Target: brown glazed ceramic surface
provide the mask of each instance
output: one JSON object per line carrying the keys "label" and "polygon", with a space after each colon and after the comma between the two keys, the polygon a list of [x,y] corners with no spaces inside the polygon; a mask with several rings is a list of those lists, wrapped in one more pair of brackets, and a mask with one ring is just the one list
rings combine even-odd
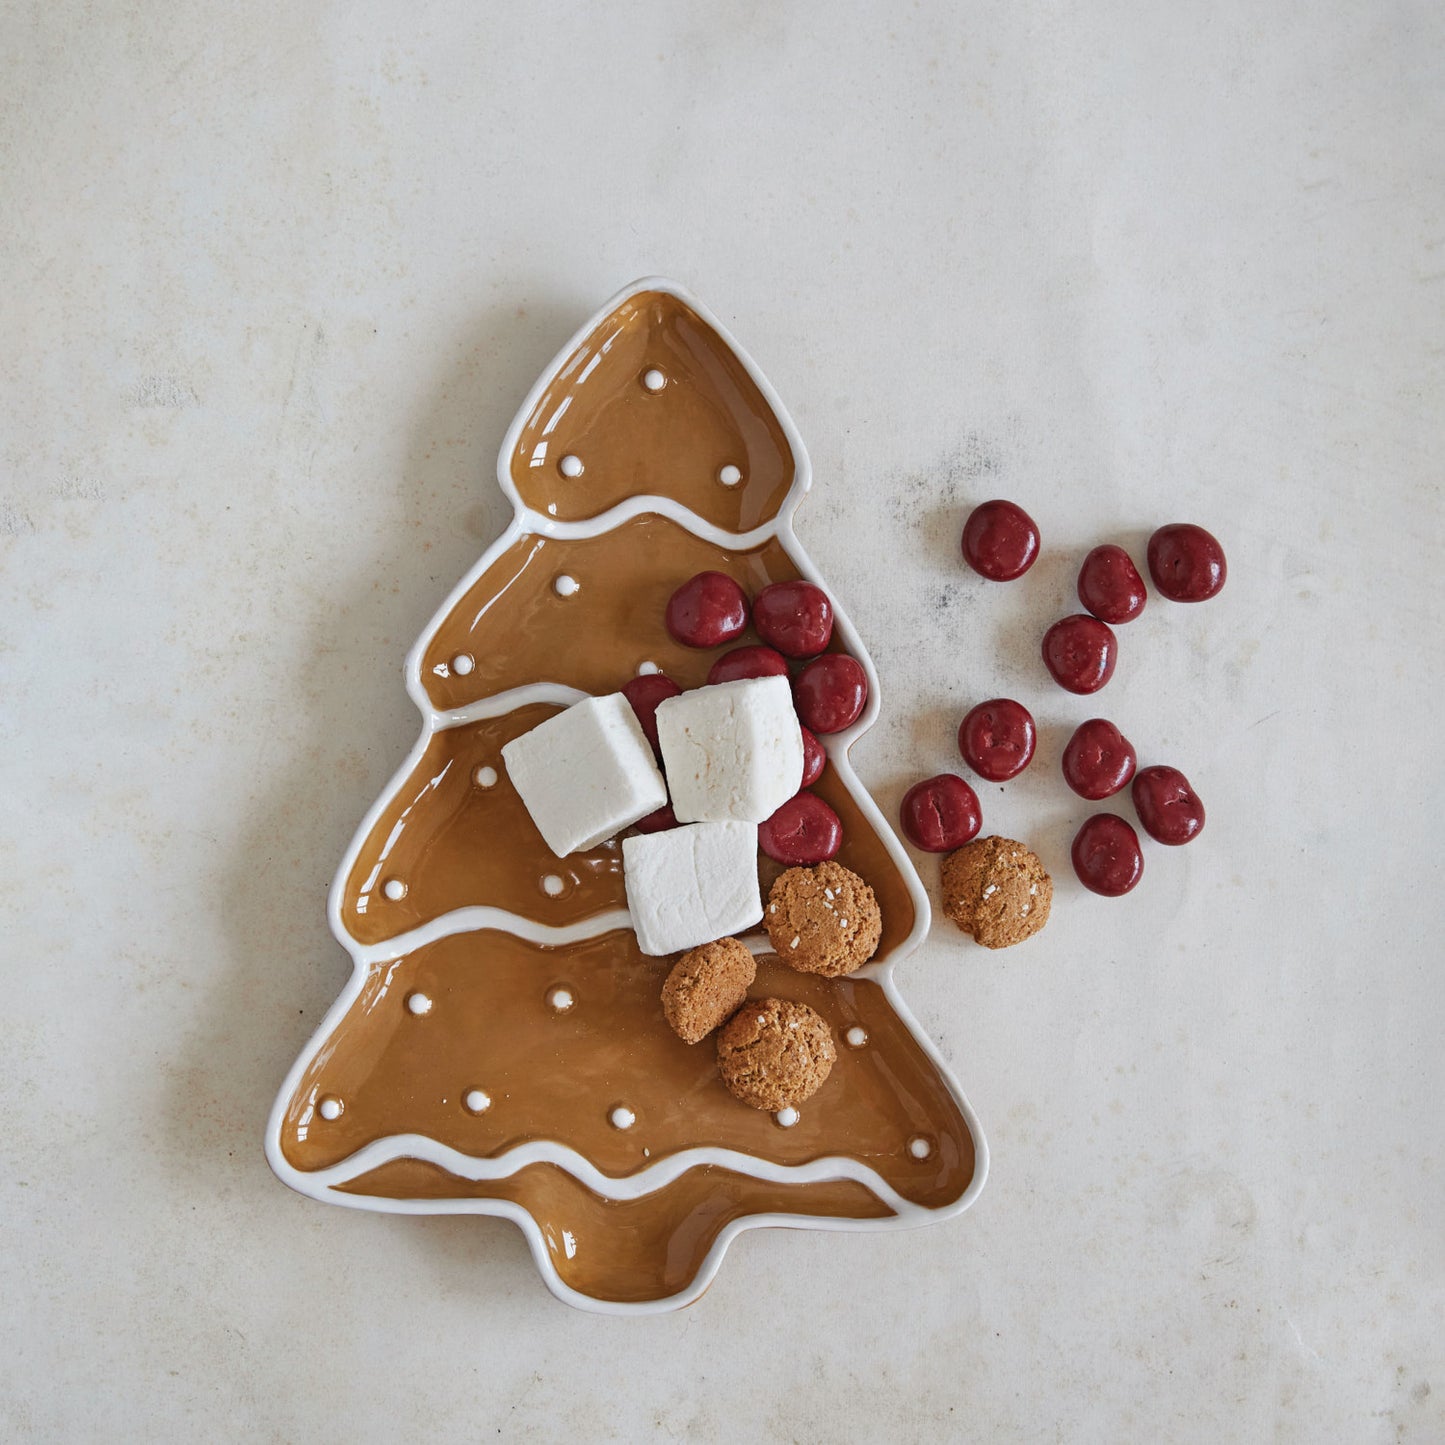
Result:
{"label": "brown glazed ceramic surface", "polygon": [[[701,1163],[635,1199],[609,1199],[553,1162],[527,1164],[496,1180],[467,1180],[464,1160],[491,1160],[534,1140],[573,1150],[609,1179],[626,1180],[684,1151],[710,1146],[786,1166],[842,1157],[864,1164],[909,1203],[937,1210],[960,1199],[975,1174],[974,1139],[949,1087],[874,979],[803,976],[765,954],[751,994],[804,1000],[831,1024],[840,1055],[828,1081],[789,1128],[735,1100],[718,1081],[712,1040],[685,1045],[664,1022],[659,993],[672,961],[642,955],[629,928],[550,946],[489,925],[410,942],[400,937],[463,908],[487,904],[548,927],[579,925],[625,906],[619,841],[559,860],[544,845],[507,777],[500,747],[554,712],[558,703],[523,700],[495,716],[439,728],[359,844],[339,888],[339,922],[371,961],[356,997],[305,1067],[284,1111],[279,1149],[296,1171],[338,1170],[337,1191],[388,1200],[510,1200],[533,1217],[562,1282],[593,1298],[637,1303],[685,1291],[727,1224],[757,1213],[863,1220],[896,1211],[856,1179],[770,1182],[718,1163]],[[728,532],[746,531],[776,517],[795,474],[792,453],[773,412],[729,347],[677,297],[647,292],[626,301],[564,363],[529,416],[507,465],[529,509],[560,520],[588,518],[639,494],[668,497]],[[698,570],[734,575],[750,594],[800,570],[776,537],[734,552],[651,510],[591,537],[517,535],[454,603],[420,652],[420,682],[433,709],[445,714],[531,683],[561,684],[595,694],[615,692],[648,661],[686,687],[701,685],[717,652],[690,650],[670,640],[661,621],[669,593]],[[882,961],[908,936],[916,921],[908,887],[891,856],[831,764],[815,787],[844,822],[842,861],[873,885],[883,913]],[[414,1157],[344,1166],[364,1146],[399,1135],[423,1136],[463,1156],[451,1169]],[[557,463],[572,454],[584,461],[581,477],[565,477]],[[476,1113],[463,1102],[470,1090],[484,1090],[490,1106]],[[609,1118],[622,1105],[636,1116],[624,1131]],[[717,479],[728,463],[743,474],[732,488]],[[640,378],[655,367],[665,385],[650,392]],[[339,1117],[322,1118],[319,1100],[340,1101]],[[549,1001],[555,987],[573,997],[563,1012]],[[868,1036],[858,1048],[845,1041],[856,1025]],[[407,1006],[414,993],[431,1001],[424,1013]],[[761,859],[764,890],[778,868]]]}
{"label": "brown glazed ceramic surface", "polygon": [[[734,532],[748,531],[775,517],[794,476],[794,459],[779,421],[734,352],[688,306],[669,294],[645,291],[628,299],[600,324],[550,380],[524,426],[507,466],[524,505],[562,521],[590,518],[636,495],[659,495],[677,500],[703,519]],[[556,464],[569,453],[584,462],[581,477],[564,477]],[[717,474],[726,465],[737,466],[743,477],[734,488],[720,485]],[[664,377],[662,390],[650,392],[642,379],[652,369]]]}
{"label": "brown glazed ceramic surface", "polygon": [[[339,1187],[345,1192],[390,1198],[451,1200],[482,1196],[521,1203],[538,1222],[547,1254],[564,1284],[600,1300],[633,1303],[665,1298],[682,1292],[692,1281],[721,1230],[740,1217],[767,1212],[777,1207],[774,1188],[753,1178],[714,1166],[701,1166],[641,1201],[615,1201],[598,1195],[561,1170],[545,1165],[529,1165],[508,1178],[482,1185],[463,1180],[425,1161],[401,1158]],[[797,1214],[817,1218],[872,1219],[888,1217],[893,1212],[862,1185],[848,1179],[815,1184],[789,1201]]]}

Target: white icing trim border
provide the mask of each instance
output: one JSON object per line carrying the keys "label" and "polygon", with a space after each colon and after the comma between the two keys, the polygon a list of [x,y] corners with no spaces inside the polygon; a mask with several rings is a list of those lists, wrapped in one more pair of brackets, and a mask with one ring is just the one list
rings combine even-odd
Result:
{"label": "white icing trim border", "polygon": [[473,905],[451,911],[378,943],[363,945],[351,942],[348,946],[358,964],[370,968],[378,964],[390,962],[446,937],[487,929],[507,932],[525,941],[544,946],[555,946],[587,940],[609,932],[632,929],[631,913],[625,908],[605,911],[571,924],[557,926],[544,924],[525,916],[492,906]]}
{"label": "white icing trim border", "polygon": [[[930,901],[908,855],[851,767],[847,751],[878,717],[879,691],[875,667],[857,632],[792,532],[791,515],[811,484],[810,460],[792,419],[767,379],[718,319],[685,289],[663,278],[647,276],[614,295],[574,333],[539,375],[504,436],[498,456],[498,484],[515,509],[511,522],[445,599],[405,660],[406,688],[424,718],[419,740],[359,824],[333,880],[326,909],[333,934],[353,958],[353,974],[290,1069],[270,1113],[265,1138],[266,1157],[277,1177],[303,1195],[347,1207],[402,1214],[463,1213],[508,1217],[522,1229],[542,1279],[557,1298],[582,1309],[609,1314],[657,1314],[690,1304],[707,1291],[733,1238],[748,1228],[789,1227],[842,1231],[911,1227],[952,1217],[973,1204],[988,1177],[989,1151],[976,1116],[950,1070],[899,995],[893,976],[894,964],[915,950],[931,926]],[[803,576],[826,590],[834,601],[835,627],[866,673],[870,693],[864,711],[850,728],[823,741],[830,763],[880,838],[904,881],[915,909],[915,926],[889,957],[856,974],[874,980],[948,1088],[975,1143],[975,1173],[961,1198],[936,1210],[904,1200],[878,1173],[855,1159],[839,1156],[790,1167],[718,1147],[687,1150],[620,1178],[604,1175],[582,1155],[553,1141],[532,1141],[485,1160],[467,1156],[423,1135],[402,1135],[378,1139],[327,1171],[299,1171],[284,1158],[282,1136],[286,1110],[306,1070],[362,990],[375,965],[438,938],[479,928],[500,927],[537,943],[564,942],[631,925],[624,910],[615,910],[558,930],[497,908],[462,908],[379,944],[361,945],[348,934],[341,911],[346,879],[377,819],[410,778],[434,733],[536,701],[573,702],[585,694],[561,684],[539,683],[509,690],[445,713],[435,710],[421,683],[421,665],[427,646],[444,619],[499,555],[525,534],[592,538],[646,511],[660,513],[714,544],[741,551],[776,537]],[[632,297],[647,290],[672,295],[691,308],[730,347],[774,413],[794,456],[795,477],[772,522],[747,534],[727,533],[668,498],[633,496],[594,519],[564,523],[525,508],[510,479],[510,460],[519,436],[553,376],[604,319]],[[606,1198],[637,1198],[664,1186],[694,1166],[717,1164],[768,1182],[854,1179],[896,1212],[887,1218],[856,1219],[781,1213],[745,1214],[722,1229],[687,1287],[673,1296],[639,1303],[598,1299],[571,1288],[558,1276],[537,1221],[521,1206],[500,1198],[396,1199],[340,1193],[337,1184],[399,1158],[423,1158],[466,1179],[501,1178],[538,1161],[554,1163]]]}

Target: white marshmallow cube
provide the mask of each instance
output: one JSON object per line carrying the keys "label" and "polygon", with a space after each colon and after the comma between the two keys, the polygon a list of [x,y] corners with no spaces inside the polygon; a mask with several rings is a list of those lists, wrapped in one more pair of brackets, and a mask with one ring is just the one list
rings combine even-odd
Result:
{"label": "white marshmallow cube", "polygon": [[621,692],[580,701],[504,745],[501,751],[509,775],[545,842],[558,858],[594,847],[667,803],[667,789],[647,739],[628,700]]}
{"label": "white marshmallow cube", "polygon": [[769,676],[705,686],[662,701],[656,712],[659,740],[675,815],[680,822],[742,821],[760,824],[799,791],[803,765],[802,737],[787,676]]}
{"label": "white marshmallow cube", "polygon": [[762,921],[762,906],[758,874],[756,825],[736,822],[694,824],[651,834],[629,836],[623,840],[624,878],[629,909],[641,952],[654,956],[666,955],[730,936]]}

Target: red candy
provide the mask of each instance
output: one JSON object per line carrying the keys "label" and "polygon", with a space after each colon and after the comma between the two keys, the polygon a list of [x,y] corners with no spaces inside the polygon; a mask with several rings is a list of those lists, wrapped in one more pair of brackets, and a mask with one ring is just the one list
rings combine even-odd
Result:
{"label": "red candy", "polygon": [[1143,859],[1137,835],[1126,821],[1113,814],[1099,813],[1088,818],[1076,834],[1071,847],[1071,857],[1077,876],[1087,889],[1103,896],[1114,897],[1127,893],[1138,883],[1143,871]]}
{"label": "red candy", "polygon": [[656,718],[656,710],[661,701],[679,695],[682,690],[672,679],[661,673],[637,675],[624,684],[621,690],[633,709],[644,732],[656,752],[659,746]]}
{"label": "red candy", "polygon": [[803,772],[800,787],[807,788],[821,776],[826,766],[827,758],[824,748],[815,735],[806,727],[800,727],[803,746]]}
{"label": "red candy", "polygon": [[640,819],[633,825],[638,831],[647,834],[673,829],[679,826],[672,807],[669,803]]}
{"label": "red candy", "polygon": [[708,684],[788,674],[787,660],[771,647],[752,645],[734,649],[724,654],[714,662],[707,676]]}
{"label": "red candy", "polygon": [[997,581],[1013,580],[1024,574],[1037,558],[1040,546],[1040,534],[1033,520],[1016,504],[1003,500],[993,500],[976,507],[966,521],[962,536],[962,553],[968,564],[983,577]]}
{"label": "red candy", "polygon": [[1218,593],[1226,582],[1227,566],[1224,551],[1216,538],[1206,530],[1193,524],[1172,524],[1159,528],[1150,538],[1147,549],[1147,564],[1155,586],[1164,597],[1177,602],[1197,602],[1209,599]]}
{"label": "red candy", "polygon": [[753,605],[753,621],[759,636],[778,651],[791,658],[811,658],[823,652],[831,639],[833,628],[833,609],[827,596],[817,585],[801,580],[771,584],[758,593]]}
{"label": "red candy", "polygon": [[1086,610],[1105,623],[1117,625],[1133,620],[1145,608],[1147,597],[1145,585],[1129,554],[1122,548],[1112,544],[1096,547],[1087,554],[1081,567],[1077,584],[1078,597]]}
{"label": "red candy", "polygon": [[1083,798],[1096,801],[1113,795],[1126,785],[1135,772],[1136,756],[1134,748],[1113,723],[1101,718],[1086,720],[1077,728],[1064,749],[1061,762],[1063,775],[1069,787]]}
{"label": "red candy", "polygon": [[758,828],[758,839],[761,850],[775,861],[791,866],[806,866],[829,860],[837,854],[842,840],[842,825],[837,815],[829,805],[814,794],[804,791],[785,803]]}
{"label": "red candy", "polygon": [[1108,625],[1091,616],[1078,614],[1060,620],[1049,628],[1043,639],[1042,654],[1046,666],[1058,684],[1074,694],[1090,694],[1102,688],[1112,676],[1117,658],[1117,639]]}
{"label": "red candy", "polygon": [[900,808],[900,823],[905,834],[916,847],[931,852],[947,852],[962,846],[976,836],[981,826],[981,812],[978,798],[971,786],[957,775],[944,773],[916,784],[904,795]]}
{"label": "red candy", "polygon": [[958,746],[963,757],[978,774],[989,781],[1001,782],[1015,777],[1026,768],[1034,753],[1036,744],[1036,728],[1031,714],[1020,704],[1010,699],[996,699],[976,705],[964,718],[958,731]]}
{"label": "red candy", "polygon": [[1201,832],[1205,823],[1205,808],[1181,771],[1167,766],[1152,766],[1139,772],[1133,782],[1131,794],[1140,822],[1150,837],[1163,844],[1177,846],[1189,842]]}
{"label": "red candy", "polygon": [[748,603],[746,595],[738,583],[723,573],[708,571],[694,576],[675,591],[667,604],[665,619],[667,630],[674,639],[684,645],[701,648],[717,647],[731,641],[743,632],[748,622]]}
{"label": "red candy", "polygon": [[802,723],[817,734],[837,733],[849,726],[861,715],[868,698],[867,674],[856,660],[846,654],[831,653],[815,659],[804,668],[794,683],[795,706]]}

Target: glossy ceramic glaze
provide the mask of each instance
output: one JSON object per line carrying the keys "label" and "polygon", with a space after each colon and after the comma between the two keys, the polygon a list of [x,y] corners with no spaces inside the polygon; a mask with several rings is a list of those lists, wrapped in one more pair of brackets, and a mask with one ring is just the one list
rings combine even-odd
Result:
{"label": "glossy ceramic glaze", "polygon": [[[840,612],[830,646],[861,661],[869,700],[857,722],[828,739],[828,766],[813,787],[842,820],[841,860],[873,885],[884,917],[877,958],[851,979],[823,979],[784,968],[758,934],[759,976],[751,993],[805,1000],[829,1021],[840,1048],[832,1078],[788,1126],[735,1100],[718,1082],[711,1043],[684,1045],[664,1023],[659,992],[671,961],[640,954],[627,916],[617,841],[559,860],[543,844],[505,773],[501,745],[584,694],[608,693],[655,669],[693,688],[728,648],[759,641],[753,629],[715,649],[685,647],[667,634],[666,601],[684,580],[706,570],[733,577],[751,597],[771,583],[818,579],[789,529],[788,516],[809,482],[806,453],[767,384],[703,309],[665,281],[633,286],[578,333],[533,391],[503,445],[498,476],[518,515],[442,608],[408,660],[407,684],[426,721],[417,749],[363,823],[332,888],[331,925],[356,962],[354,976],[284,1085],[268,1130],[268,1157],[284,1181],[315,1197],[372,1209],[501,1213],[523,1226],[548,1286],[569,1302],[610,1310],[666,1309],[698,1296],[739,1228],[808,1221],[832,1228],[918,1223],[962,1209],[982,1186],[986,1156],[968,1105],[895,994],[891,970],[928,928],[928,901],[905,854],[850,770],[846,748],[877,716],[877,682],[860,641]],[[764,891],[780,865],[759,859]]]}

